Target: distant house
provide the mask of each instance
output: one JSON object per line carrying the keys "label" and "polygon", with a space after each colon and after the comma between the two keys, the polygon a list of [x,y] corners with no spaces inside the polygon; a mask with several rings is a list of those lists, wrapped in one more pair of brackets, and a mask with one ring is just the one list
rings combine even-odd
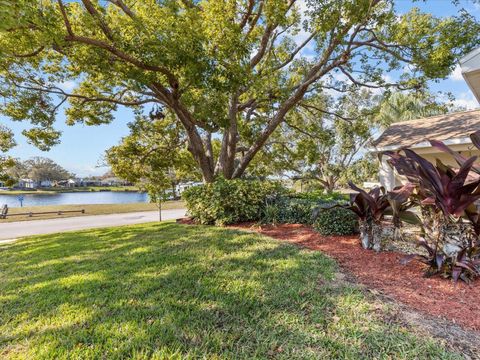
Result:
{"label": "distant house", "polygon": [[71,188],[78,187],[82,186],[82,180],[80,179],[67,179],[69,180],[65,180],[57,181],[55,185],[61,187]]}
{"label": "distant house", "polygon": [[[374,147],[374,152],[379,153],[389,150],[397,150],[406,147],[413,149],[420,155],[433,163],[438,159],[447,165],[458,166],[453,157],[432,147],[427,139],[441,140],[453,150],[457,151],[466,156],[480,156],[480,152],[471,142],[469,134],[480,129],[480,110],[472,110],[470,111],[458,112],[396,123],[387,128],[379,138],[373,143]],[[379,173],[380,183],[389,190],[405,181],[386,163],[386,157],[383,155]]]}
{"label": "distant house", "polygon": [[194,186],[202,185],[204,183],[198,182],[184,182],[186,183],[181,183],[177,185],[176,186],[175,191],[177,195],[180,195],[187,189]]}
{"label": "distant house", "polygon": [[39,184],[36,181],[26,178],[22,179],[20,179],[17,184],[18,187],[23,188],[30,189],[34,189],[38,188]]}
{"label": "distant house", "polygon": [[130,184],[129,182],[124,180],[117,177],[108,177],[101,180],[101,185],[104,186],[126,186]]}
{"label": "distant house", "polygon": [[102,181],[98,179],[89,178],[85,178],[80,181],[80,186],[85,187],[96,186],[100,186],[102,185]]}
{"label": "distant house", "polygon": [[27,189],[37,189],[43,187],[48,188],[46,187],[51,187],[55,184],[52,181],[48,180],[36,181],[31,179],[25,178],[24,179],[20,179],[17,183],[17,187]]}

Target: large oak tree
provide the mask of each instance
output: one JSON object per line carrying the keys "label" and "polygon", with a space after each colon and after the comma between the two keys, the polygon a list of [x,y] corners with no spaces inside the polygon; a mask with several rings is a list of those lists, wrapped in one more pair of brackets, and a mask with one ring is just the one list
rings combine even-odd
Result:
{"label": "large oak tree", "polygon": [[[446,77],[452,69],[457,57],[477,45],[480,32],[474,19],[464,11],[453,17],[438,18],[415,9],[403,14],[397,14],[391,0],[137,0],[82,1],[50,0],[2,0],[5,9],[0,16],[0,94],[4,99],[0,111],[13,120],[30,122],[34,125],[24,133],[32,143],[44,149],[54,145],[60,135],[53,126],[58,110],[65,109],[69,125],[80,122],[90,125],[110,123],[118,106],[152,110],[152,106],[172,113],[185,132],[189,148],[206,182],[213,181],[218,173],[226,178],[240,177],[271,136],[285,120],[286,115],[310,95],[328,90],[345,91],[348,86],[375,88],[391,87],[406,88],[422,87],[426,80]],[[215,156],[212,143],[216,138],[221,141],[220,151]],[[75,85],[72,91],[65,90],[65,81]],[[396,81],[389,81],[385,74],[394,72]],[[341,83],[337,81],[339,74],[346,80]]]}

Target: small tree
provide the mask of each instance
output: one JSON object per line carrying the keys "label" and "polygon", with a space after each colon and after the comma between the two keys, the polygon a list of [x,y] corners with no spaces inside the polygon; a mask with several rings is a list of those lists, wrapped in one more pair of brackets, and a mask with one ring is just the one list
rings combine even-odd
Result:
{"label": "small tree", "polygon": [[8,185],[13,185],[14,180],[11,177],[7,171],[16,165],[16,161],[12,158],[3,154],[16,145],[13,139],[13,133],[8,129],[0,125],[0,181],[5,183]]}
{"label": "small tree", "polygon": [[106,154],[106,160],[116,175],[135,184],[148,193],[152,202],[157,203],[161,219],[161,203],[175,194],[175,185],[182,179],[196,180],[201,178],[191,154],[186,150],[187,142],[184,133],[169,113],[156,112],[148,116],[137,115],[134,122],[129,124],[130,134],[122,139],[120,144],[109,149]]}
{"label": "small tree", "polygon": [[139,188],[146,191],[148,194],[151,202],[156,204],[159,212],[159,221],[162,221],[162,203],[168,200],[171,196],[167,190],[170,190],[170,181],[163,172],[159,174],[154,172],[149,174],[150,178],[143,178],[138,182],[136,183]]}

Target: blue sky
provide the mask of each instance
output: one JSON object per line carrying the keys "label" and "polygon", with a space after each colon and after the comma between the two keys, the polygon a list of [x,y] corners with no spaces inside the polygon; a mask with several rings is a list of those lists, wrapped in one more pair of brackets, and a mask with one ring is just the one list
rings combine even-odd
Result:
{"label": "blue sky", "polygon": [[[97,167],[104,151],[110,147],[118,143],[121,137],[128,134],[127,123],[134,117],[129,110],[119,109],[112,124],[92,127],[78,124],[73,126],[67,126],[62,112],[60,112],[57,121],[56,128],[62,132],[62,142],[48,152],[43,152],[28,144],[20,133],[28,124],[13,123],[4,117],[0,117],[0,123],[4,124],[14,130],[18,144],[9,154],[13,156],[24,159],[34,156],[45,156],[51,158],[70,171],[80,176],[97,175],[104,173],[108,168]],[[479,105],[463,80],[458,68],[448,79],[431,84],[432,91],[450,91],[455,95],[457,104],[468,109],[479,107]],[[459,7],[453,6],[450,0],[431,0],[424,3],[423,1],[413,2],[414,6],[420,7],[423,11],[430,12],[438,16],[444,16],[456,14],[460,6],[462,7],[480,19],[480,6],[475,4],[471,1],[461,1]],[[399,12],[407,12],[412,6],[412,0],[397,0],[396,5]],[[74,84],[68,82],[63,85],[69,91]]]}

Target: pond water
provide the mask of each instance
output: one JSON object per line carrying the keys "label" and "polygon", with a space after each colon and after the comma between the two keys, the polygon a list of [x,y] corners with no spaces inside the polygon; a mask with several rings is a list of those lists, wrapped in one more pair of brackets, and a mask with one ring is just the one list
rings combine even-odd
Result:
{"label": "pond water", "polygon": [[[36,206],[59,205],[101,204],[115,204],[147,202],[149,201],[147,193],[131,192],[113,192],[81,192],[63,193],[41,194],[27,194],[21,195],[23,198],[23,206]],[[20,207],[19,195],[0,194],[0,206],[6,204],[10,207]]]}

